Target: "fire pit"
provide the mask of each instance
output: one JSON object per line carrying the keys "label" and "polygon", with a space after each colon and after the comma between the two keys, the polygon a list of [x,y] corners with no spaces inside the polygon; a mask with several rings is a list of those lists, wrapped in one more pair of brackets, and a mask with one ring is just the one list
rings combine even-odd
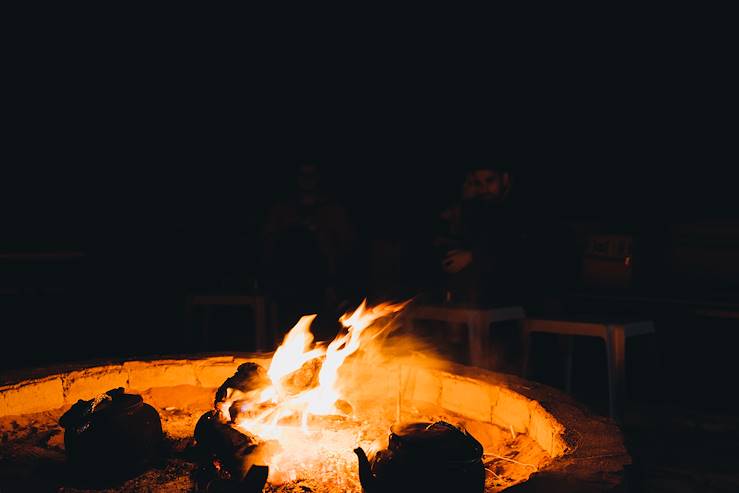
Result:
{"label": "fire pit", "polygon": [[[300,372],[284,368],[280,376],[273,376],[279,354],[196,355],[149,360],[82,364],[3,376],[0,382],[0,464],[0,485],[65,487],[65,491],[84,491],[84,485],[70,483],[64,472],[63,438],[57,419],[79,399],[89,399],[117,386],[139,394],[159,412],[170,447],[160,463],[140,476],[112,486],[115,491],[194,491],[199,464],[189,453],[196,421],[215,406],[239,416],[228,425],[254,434],[264,440],[276,440],[281,447],[270,458],[270,481],[265,491],[361,491],[354,448],[360,446],[370,454],[387,447],[391,425],[401,422],[446,422],[471,434],[483,447],[486,491],[520,491],[562,483],[567,489],[580,482],[611,488],[620,482],[623,466],[629,462],[618,428],[607,420],[591,415],[569,397],[553,389],[515,377],[433,359],[419,354],[385,352],[382,365],[372,351],[362,356],[344,352],[332,385],[321,387],[319,374],[303,369],[312,359],[289,357]],[[246,362],[273,371],[272,381],[282,381],[283,385],[263,387],[248,400],[232,391],[218,397],[215,392]],[[323,400],[312,404],[300,397],[307,388],[323,395]],[[294,345],[301,355],[315,348],[303,339]],[[339,352],[352,345],[351,329],[344,341],[332,349]],[[322,368],[331,368],[329,356],[324,355]],[[293,385],[298,391],[277,396]]]}

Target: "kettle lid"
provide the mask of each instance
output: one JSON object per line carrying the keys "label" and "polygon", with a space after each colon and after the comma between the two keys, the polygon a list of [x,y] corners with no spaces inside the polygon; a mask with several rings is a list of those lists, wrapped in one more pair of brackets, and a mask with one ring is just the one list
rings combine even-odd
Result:
{"label": "kettle lid", "polygon": [[119,387],[108,391],[90,400],[80,400],[76,403],[65,413],[61,417],[59,422],[62,427],[67,428],[77,428],[94,419],[101,419],[110,416],[123,414],[133,410],[142,405],[143,399],[139,394],[125,394],[123,388]]}
{"label": "kettle lid", "polygon": [[453,462],[467,462],[480,460],[483,453],[483,447],[475,438],[466,431],[444,421],[424,422],[398,423],[391,427],[391,442],[395,442],[404,447],[412,448],[425,454],[432,454],[441,459]]}

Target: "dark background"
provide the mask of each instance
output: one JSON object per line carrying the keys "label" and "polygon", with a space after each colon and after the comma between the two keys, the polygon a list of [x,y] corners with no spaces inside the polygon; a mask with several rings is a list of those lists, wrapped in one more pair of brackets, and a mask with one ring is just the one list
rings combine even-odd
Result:
{"label": "dark background", "polygon": [[[457,196],[461,170],[472,162],[506,162],[515,166],[515,200],[541,224],[565,224],[574,231],[572,282],[562,299],[569,314],[625,315],[653,320],[658,334],[627,343],[628,411],[621,428],[634,463],[627,476],[641,476],[642,491],[736,491],[737,330],[739,326],[739,200],[735,189],[737,100],[733,27],[720,25],[727,13],[670,8],[565,12],[566,23],[550,12],[532,11],[523,19],[469,13],[461,19],[445,8],[442,23],[420,9],[411,15],[362,12],[365,27],[345,11],[342,23],[326,13],[332,29],[323,29],[306,16],[284,12],[271,23],[257,15],[214,19],[198,11],[198,22],[152,12],[80,12],[73,21],[46,9],[27,17],[7,15],[0,95],[0,372],[81,360],[252,348],[248,315],[224,309],[211,319],[211,328],[222,335],[204,348],[184,319],[186,296],[198,292],[261,290],[258,234],[270,204],[287,192],[295,162],[319,161],[333,193],[348,209],[362,240],[350,276],[358,298],[372,292],[372,246],[381,240],[402,246],[399,273],[410,285],[425,286],[428,272],[414,253],[439,211]],[[634,239],[633,277],[623,286],[598,286],[584,281],[587,238],[605,233]],[[605,352],[600,342],[575,341],[574,396],[602,415],[607,411]],[[541,337],[533,343],[534,379],[562,388],[562,354],[556,340]],[[541,258],[555,264],[545,229],[539,234]]]}
{"label": "dark background", "polygon": [[[291,167],[304,159],[320,162],[333,194],[348,207],[364,246],[379,238],[393,238],[410,245],[422,241],[425,228],[457,194],[461,170],[472,162],[508,162],[516,167],[516,198],[533,217],[569,223],[579,234],[578,256],[585,237],[592,233],[628,234],[641,244],[640,268],[626,294],[698,300],[736,300],[735,264],[713,276],[677,269],[667,260],[685,237],[698,246],[698,257],[711,259],[718,249],[736,262],[739,217],[733,175],[737,160],[732,123],[736,100],[719,33],[697,46],[695,31],[671,38],[650,36],[651,42],[627,44],[621,36],[595,47],[586,38],[562,40],[566,46],[506,44],[505,55],[471,59],[443,50],[436,56],[409,56],[415,63],[347,56],[338,52],[326,65],[295,45],[285,50],[276,44],[249,57],[167,41],[142,47],[123,37],[118,43],[96,45],[91,38],[65,36],[64,43],[33,36],[19,37],[9,58],[4,115],[0,252],[9,256],[2,262],[2,368],[16,368],[85,358],[194,351],[186,333],[182,308],[187,294],[201,290],[252,289],[259,266],[258,234],[270,203],[287,192]],[[633,310],[654,318],[668,315],[662,351],[674,372],[685,359],[696,363],[676,380],[699,382],[717,373],[723,386],[731,373],[722,369],[734,340],[734,320],[701,320],[687,301],[681,305],[607,306],[606,311]],[[17,253],[74,252],[64,260],[18,260]],[[358,297],[363,295],[369,262],[359,261],[354,272]],[[248,347],[248,341],[233,340],[234,347]]]}

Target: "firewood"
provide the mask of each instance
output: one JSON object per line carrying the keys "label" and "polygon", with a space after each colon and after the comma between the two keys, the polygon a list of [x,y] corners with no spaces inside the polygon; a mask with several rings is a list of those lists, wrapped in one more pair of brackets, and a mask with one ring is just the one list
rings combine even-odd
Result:
{"label": "firewood", "polygon": [[297,394],[315,387],[318,385],[318,375],[322,364],[322,360],[316,358],[306,362],[297,370],[283,377],[279,383],[283,390],[289,395]]}
{"label": "firewood", "polygon": [[213,410],[202,415],[195,427],[195,440],[204,462],[213,457],[217,458],[229,474],[232,479],[243,480],[253,465],[266,465],[271,457],[280,449],[276,441],[263,441],[254,435],[237,430],[224,420],[218,411]]}
{"label": "firewood", "polygon": [[235,374],[224,381],[217,391],[215,397],[214,406],[218,408],[218,404],[224,402],[230,398],[234,391],[238,391],[244,394],[254,393],[255,391],[259,391],[267,387],[272,383],[265,369],[261,366],[252,362],[248,362],[239,366]]}
{"label": "firewood", "polygon": [[228,416],[225,417],[230,419],[232,423],[237,423],[244,419],[250,419],[262,414],[271,408],[275,408],[275,403],[268,401],[263,403],[255,404],[254,403],[244,399],[245,400],[237,400],[232,403],[228,410]]}

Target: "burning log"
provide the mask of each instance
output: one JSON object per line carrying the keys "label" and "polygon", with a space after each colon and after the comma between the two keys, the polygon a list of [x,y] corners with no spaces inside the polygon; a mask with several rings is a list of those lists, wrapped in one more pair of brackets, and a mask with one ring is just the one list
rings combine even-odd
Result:
{"label": "burning log", "polygon": [[269,410],[275,408],[275,404],[270,401],[256,404],[245,400],[236,400],[230,406],[224,416],[231,419],[231,424],[237,424],[245,419],[250,419],[263,414]]}
{"label": "burning log", "polygon": [[323,362],[317,358],[306,362],[297,370],[283,377],[280,381],[281,388],[289,395],[294,395],[318,386],[318,375]]}
{"label": "burning log", "polygon": [[214,406],[217,408],[219,404],[229,399],[236,390],[245,396],[253,395],[254,392],[260,391],[271,385],[271,381],[265,369],[261,366],[252,362],[248,362],[239,366],[236,373],[232,376],[225,380],[223,384],[219,387],[215,395]]}
{"label": "burning log", "polygon": [[238,418],[268,409],[272,404],[258,402],[263,390],[273,384],[263,367],[255,363],[248,362],[239,366],[236,373],[225,381],[216,392],[214,400],[214,410],[204,413],[196,424],[194,435],[201,462],[200,482],[208,492],[261,492],[267,480],[269,469],[266,465],[269,458],[279,450],[279,445],[273,441],[262,441],[253,434],[235,429],[232,424]]}
{"label": "burning log", "polygon": [[204,462],[212,462],[214,458],[222,467],[226,479],[242,481],[246,478],[249,472],[255,465],[264,466],[272,456],[279,451],[279,445],[273,441],[262,441],[250,433],[238,431],[222,418],[218,411],[214,410],[202,415],[195,427],[195,440]]}
{"label": "burning log", "polygon": [[[214,404],[216,409],[220,410],[226,418],[230,418],[233,423],[262,414],[275,406],[271,401],[259,402],[263,390],[272,385],[272,381],[263,367],[255,363],[248,362],[239,366],[236,373],[225,381],[216,392]],[[318,376],[322,362],[316,358],[306,362],[298,369],[286,375],[279,380],[279,386],[284,395],[293,396],[310,389],[318,386]],[[343,414],[350,415],[352,410],[351,405],[345,401],[340,401],[341,407],[336,406]]]}
{"label": "burning log", "polygon": [[[262,391],[273,383],[262,366],[252,362],[248,362],[239,366],[236,373],[225,381],[216,392],[214,403],[214,407],[219,410],[228,418],[235,422],[239,416],[245,413],[249,415],[249,409],[255,407]],[[269,407],[268,403],[252,411],[261,412]]]}

